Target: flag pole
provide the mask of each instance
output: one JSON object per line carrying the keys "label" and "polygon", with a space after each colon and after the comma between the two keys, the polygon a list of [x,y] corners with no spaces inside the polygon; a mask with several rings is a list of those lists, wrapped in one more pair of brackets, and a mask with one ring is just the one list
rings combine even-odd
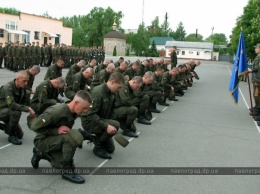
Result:
{"label": "flag pole", "polygon": [[252,118],[254,118],[254,111],[252,103],[251,89],[250,84],[250,78],[248,73],[247,72],[248,78],[247,76],[248,82],[249,93],[250,99],[251,113]]}

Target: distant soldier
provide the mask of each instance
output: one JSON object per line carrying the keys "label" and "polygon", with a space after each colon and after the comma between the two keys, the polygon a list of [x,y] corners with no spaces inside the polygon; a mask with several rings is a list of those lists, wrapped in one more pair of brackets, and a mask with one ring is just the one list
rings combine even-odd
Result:
{"label": "distant soldier", "polygon": [[3,43],[1,41],[0,43],[0,69],[4,68],[2,66],[2,65],[4,57],[4,48],[2,47]]}
{"label": "distant soldier", "polygon": [[36,114],[39,115],[47,108],[53,105],[61,103],[60,102],[58,98],[59,92],[59,90],[64,88],[64,86],[66,83],[64,78],[60,77],[57,78],[49,80],[46,80],[40,83],[36,88],[35,93],[31,101],[31,106],[35,111]]}
{"label": "distant soldier", "polygon": [[84,67],[86,63],[84,60],[83,60],[79,61],[79,62],[75,64],[70,67],[65,79],[66,79],[66,82],[69,87],[70,84],[73,76],[80,71],[81,71],[82,67]]}
{"label": "distant soldier", "polygon": [[90,92],[90,87],[92,80],[93,79],[91,79],[94,73],[94,71],[93,69],[89,67],[83,71],[77,72],[79,73],[74,74],[71,80],[69,85],[65,88],[65,96],[71,100],[73,99],[76,93],[80,90],[85,90],[89,92]]}
{"label": "distant soldier", "polygon": [[37,40],[35,48],[36,49],[35,60],[35,64],[33,65],[40,65],[41,59],[41,46],[40,48],[39,43]]}
{"label": "distant soldier", "polygon": [[30,98],[31,94],[34,94],[35,92],[34,88],[33,90],[33,85],[35,78],[36,75],[39,74],[40,70],[40,66],[36,65],[33,66],[29,69],[25,70],[27,73],[29,77],[27,86],[26,87],[26,93],[27,97],[26,97],[28,101],[28,104],[30,104]]}
{"label": "distant soldier", "polygon": [[57,59],[59,60],[55,63],[57,64],[54,64],[49,67],[48,68],[46,74],[44,78],[44,80],[50,79],[54,79],[58,77],[61,77],[62,75],[62,68],[64,67],[64,63],[63,59]]}
{"label": "distant soldier", "polygon": [[117,66],[118,68],[120,64],[122,64],[120,63],[124,61],[124,58],[122,57],[120,57],[119,60],[114,63],[115,65],[115,69]]}
{"label": "distant soldier", "polygon": [[171,70],[174,66],[175,68],[177,64],[177,56],[176,52],[177,48],[176,46],[173,46],[171,53]]}
{"label": "distant soldier", "polygon": [[123,74],[126,78],[127,76],[127,80],[131,80],[134,76],[138,76],[139,75],[138,71],[140,67],[139,62],[138,63],[137,61],[133,63],[132,66],[127,68]]}
{"label": "distant soldier", "polygon": [[104,69],[100,71],[96,74],[95,74],[91,85],[91,89],[92,89],[97,86],[101,84],[105,83],[109,80],[110,76],[113,72],[115,68],[115,67],[113,63],[111,63],[107,65],[106,69]]}

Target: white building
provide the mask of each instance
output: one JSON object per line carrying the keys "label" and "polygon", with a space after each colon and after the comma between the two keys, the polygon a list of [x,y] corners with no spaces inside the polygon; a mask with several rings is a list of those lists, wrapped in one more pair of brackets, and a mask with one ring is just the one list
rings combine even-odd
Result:
{"label": "white building", "polygon": [[187,59],[197,59],[208,60],[212,60],[213,54],[213,43],[199,42],[195,42],[177,41],[167,41],[165,45],[166,52],[165,57],[170,57],[171,49],[174,46],[178,47],[176,52],[178,58]]}

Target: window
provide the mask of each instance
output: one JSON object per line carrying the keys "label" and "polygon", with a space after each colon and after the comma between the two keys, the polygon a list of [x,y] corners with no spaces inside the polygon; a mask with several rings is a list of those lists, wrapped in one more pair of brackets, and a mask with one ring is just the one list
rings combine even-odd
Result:
{"label": "window", "polygon": [[193,53],[193,51],[189,51],[189,54],[192,55]]}
{"label": "window", "polygon": [[40,40],[40,32],[36,31],[34,31],[34,39],[36,40]]}
{"label": "window", "polygon": [[185,55],[185,51],[182,51],[182,55]]}
{"label": "window", "polygon": [[179,55],[179,50],[177,50],[176,55]]}
{"label": "window", "polygon": [[200,52],[197,52],[197,56],[201,55],[200,54]]}
{"label": "window", "polygon": [[4,36],[4,30],[2,29],[0,29],[0,37],[3,38]]}
{"label": "window", "polygon": [[7,20],[6,23],[6,29],[13,30],[18,30],[18,22],[12,21]]}
{"label": "window", "polygon": [[22,41],[23,43],[30,42],[30,31],[24,31],[28,34],[26,35],[22,35]]}

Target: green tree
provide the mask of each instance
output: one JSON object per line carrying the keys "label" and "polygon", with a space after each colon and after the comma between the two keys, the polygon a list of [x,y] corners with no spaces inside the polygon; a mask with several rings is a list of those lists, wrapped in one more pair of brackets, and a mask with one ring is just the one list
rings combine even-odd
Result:
{"label": "green tree", "polygon": [[14,8],[1,8],[0,6],[0,13],[3,13],[15,15],[19,15],[20,13],[20,11]]}
{"label": "green tree", "polygon": [[259,12],[260,8],[260,1],[258,0],[249,0],[247,6],[244,7],[244,9],[243,14],[239,17],[238,18],[236,22],[236,26],[233,28],[231,37],[230,38],[230,47],[229,49],[232,54],[235,54],[236,52],[239,39],[239,35],[241,30],[243,31],[245,40],[246,52],[248,56],[252,59],[255,57],[255,53],[254,48],[255,44],[256,44],[260,42],[260,33],[259,35],[260,27],[260,16]]}
{"label": "green tree", "polygon": [[135,33],[133,36],[132,45],[132,49],[136,52],[134,53],[138,56],[141,56],[143,52],[147,51],[149,47],[149,38],[148,33],[145,27],[144,28],[144,24],[140,24],[136,35]]}
{"label": "green tree", "polygon": [[113,50],[113,56],[117,56],[117,54],[116,45]]}
{"label": "green tree", "polygon": [[182,41],[183,41],[186,35],[186,33],[182,22],[181,21],[176,29],[175,33],[171,34],[174,36],[172,36],[175,40]]}
{"label": "green tree", "polygon": [[194,42],[203,42],[203,36],[199,34],[195,35],[197,34],[193,33],[188,35],[184,38],[185,41]]}
{"label": "green tree", "polygon": [[147,26],[148,32],[148,36],[151,37],[158,36],[162,36],[163,34],[162,28],[160,28],[159,24],[159,20],[158,16],[152,21],[150,26]]}
{"label": "green tree", "polygon": [[121,23],[122,13],[121,11],[117,12],[114,12],[109,6],[107,9],[94,7],[87,15],[82,16],[64,17],[60,19],[63,21],[64,26],[73,28],[73,34],[72,41],[74,45],[79,46],[102,46],[103,44],[103,36],[108,32],[112,30],[112,26],[115,19],[115,21],[119,27],[119,31],[123,31],[120,27]]}
{"label": "green tree", "polygon": [[152,57],[159,57],[159,53],[158,53],[155,43],[155,41],[153,41],[149,50],[149,55]]}

